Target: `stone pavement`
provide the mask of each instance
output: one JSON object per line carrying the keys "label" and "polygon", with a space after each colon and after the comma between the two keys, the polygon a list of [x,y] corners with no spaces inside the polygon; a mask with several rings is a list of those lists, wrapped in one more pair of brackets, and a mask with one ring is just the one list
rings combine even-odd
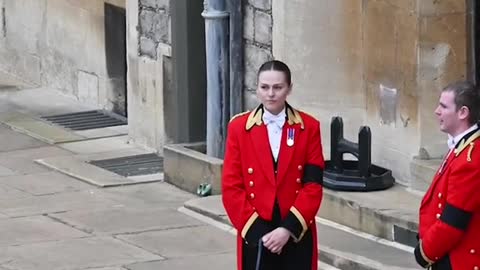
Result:
{"label": "stone pavement", "polygon": [[[75,154],[75,147],[53,146],[11,130],[0,124],[0,270],[44,270],[67,269],[128,270],[169,269],[235,269],[235,240],[233,235],[182,213],[177,210],[194,196],[163,182],[107,188],[100,188],[83,182],[37,164],[34,160],[52,157],[69,157]],[[92,147],[99,147],[92,141]],[[81,149],[86,152],[88,145]]]}

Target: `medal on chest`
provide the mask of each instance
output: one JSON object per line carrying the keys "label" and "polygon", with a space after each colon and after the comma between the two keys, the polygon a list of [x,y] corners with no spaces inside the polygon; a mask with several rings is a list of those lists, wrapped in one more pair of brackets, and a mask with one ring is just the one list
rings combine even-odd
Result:
{"label": "medal on chest", "polygon": [[290,147],[294,145],[294,143],[295,129],[293,128],[288,128],[287,131],[287,138],[286,142],[287,146],[291,146]]}

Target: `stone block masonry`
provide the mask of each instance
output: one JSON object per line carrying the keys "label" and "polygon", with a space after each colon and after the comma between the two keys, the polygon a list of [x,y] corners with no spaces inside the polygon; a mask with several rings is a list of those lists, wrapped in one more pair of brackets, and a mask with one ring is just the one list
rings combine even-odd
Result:
{"label": "stone block masonry", "polygon": [[140,0],[139,2],[139,47],[139,55],[148,57],[157,60],[157,48],[160,43],[167,44],[171,44],[171,36],[170,29],[171,19],[169,7],[169,1],[165,0]]}
{"label": "stone block masonry", "polygon": [[272,28],[273,24],[272,15],[272,0],[243,0],[244,10],[244,31],[243,35],[244,39],[244,64],[245,68],[244,81],[244,109],[250,109],[258,104],[255,98],[254,99],[257,80],[257,71],[261,64],[269,60],[273,59],[272,46]]}

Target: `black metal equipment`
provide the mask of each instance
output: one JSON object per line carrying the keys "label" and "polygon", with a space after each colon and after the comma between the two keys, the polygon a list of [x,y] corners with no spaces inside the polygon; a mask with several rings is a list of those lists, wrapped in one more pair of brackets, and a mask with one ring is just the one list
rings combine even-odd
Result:
{"label": "black metal equipment", "polygon": [[[358,144],[345,139],[343,135],[343,121],[341,117],[333,117],[331,124],[331,160],[327,160],[325,165],[324,178],[323,182],[325,187],[333,190],[350,191],[370,191],[387,189],[393,186],[395,181],[392,175],[392,171],[382,167],[375,165],[371,163],[371,132],[369,126],[364,126],[360,127],[358,138]],[[344,160],[342,156],[346,153],[350,153],[358,159],[356,160]]]}

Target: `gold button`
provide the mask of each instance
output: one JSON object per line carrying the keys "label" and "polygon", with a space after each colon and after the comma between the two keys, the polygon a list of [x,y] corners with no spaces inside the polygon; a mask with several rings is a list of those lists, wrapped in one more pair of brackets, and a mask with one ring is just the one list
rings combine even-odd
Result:
{"label": "gold button", "polygon": [[437,220],[438,219],[439,219],[441,215],[438,213],[436,215]]}
{"label": "gold button", "polygon": [[475,254],[475,249],[471,249],[470,252],[471,254]]}
{"label": "gold button", "polygon": [[251,193],[250,196],[251,199],[254,199],[255,198],[255,194],[253,193]]}
{"label": "gold button", "polygon": [[311,221],[308,223],[312,224],[313,222],[313,220],[309,220]]}
{"label": "gold button", "polygon": [[438,193],[438,198],[441,198],[442,197],[442,193]]}
{"label": "gold button", "polygon": [[275,170],[274,173],[277,174],[277,170]]}
{"label": "gold button", "polygon": [[295,193],[298,194],[299,192],[299,190],[296,190]]}
{"label": "gold button", "polygon": [[253,168],[248,168],[248,172],[249,174],[253,174]]}
{"label": "gold button", "polygon": [[300,165],[298,165],[298,170],[302,170],[303,167]]}
{"label": "gold button", "polygon": [[298,179],[297,177],[296,182],[300,184],[301,183],[301,179],[299,177]]}
{"label": "gold button", "polygon": [[442,204],[440,202],[438,205],[438,208],[441,208],[442,206]]}
{"label": "gold button", "polygon": [[479,267],[478,266],[474,266],[473,270],[474,269],[475,270],[479,270]]}
{"label": "gold button", "polygon": [[252,181],[250,181],[249,184],[250,187],[253,187],[254,186],[254,182]]}

